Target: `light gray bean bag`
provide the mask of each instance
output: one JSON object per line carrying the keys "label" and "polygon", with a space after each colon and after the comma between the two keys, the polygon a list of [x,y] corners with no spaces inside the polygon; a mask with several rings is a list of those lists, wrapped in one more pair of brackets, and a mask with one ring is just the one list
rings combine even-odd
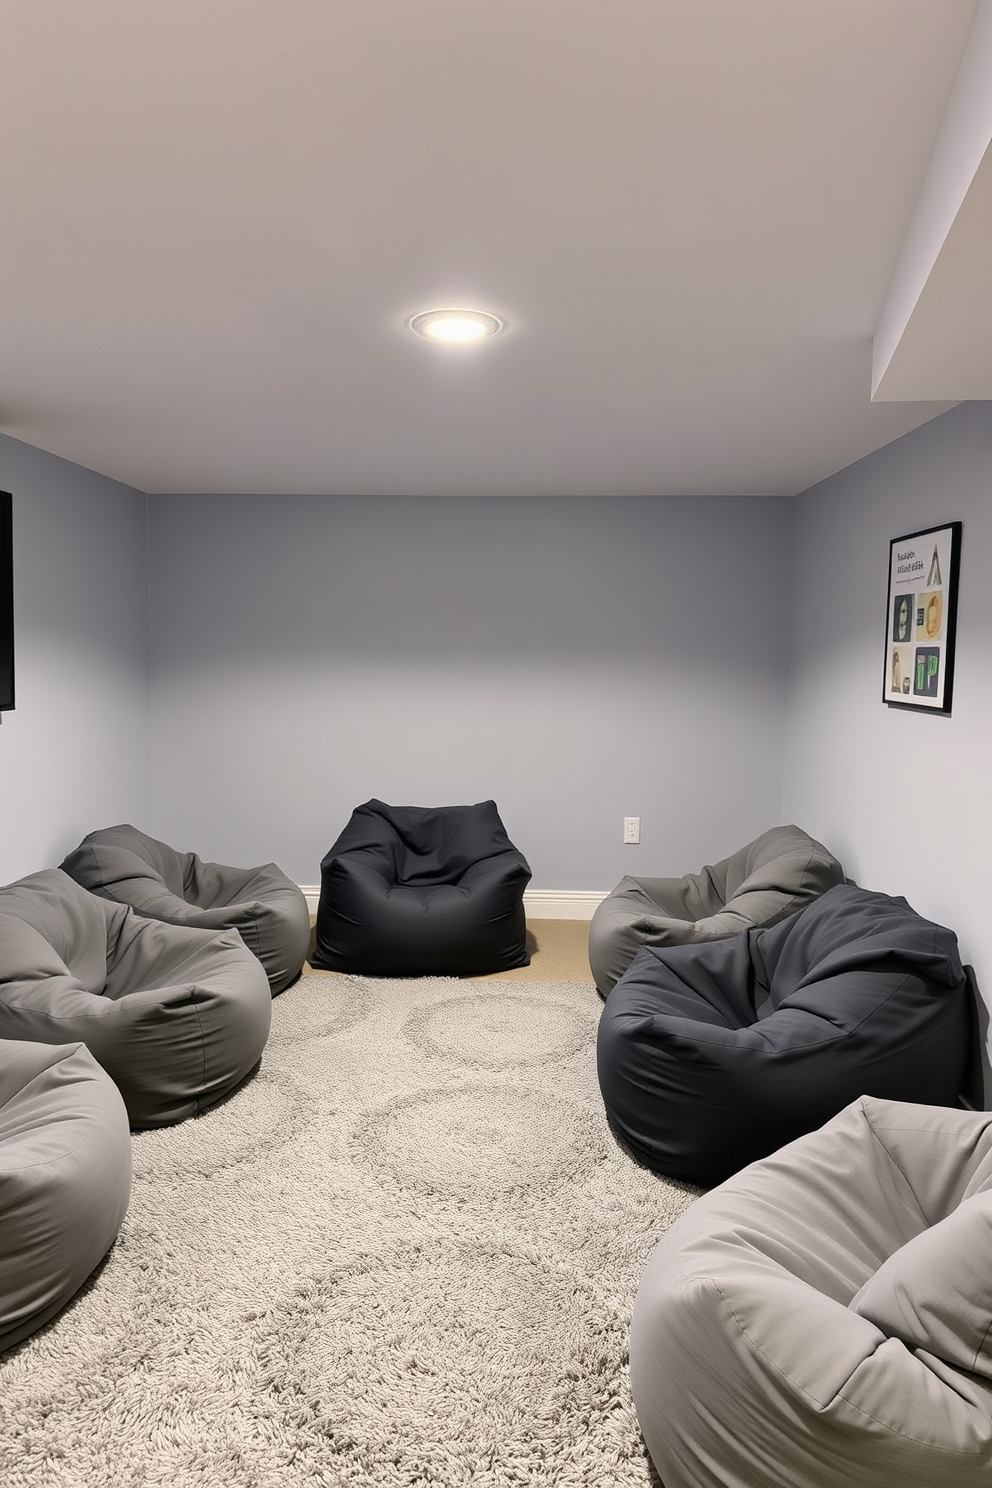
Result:
{"label": "light gray bean bag", "polygon": [[589,933],[589,959],[598,991],[605,998],[643,946],[659,947],[702,943],[732,935],[759,925],[770,924],[805,907],[832,886],[845,882],[842,865],[825,847],[795,825],[774,827],[726,859],[680,878],[625,878],[595,910]]}
{"label": "light gray bean bag", "polygon": [[114,1242],[128,1205],[132,1175],[131,1142],[126,1111],[118,1089],[81,1043],[48,1046],[35,1043],[0,1042],[0,1351],[12,1347],[48,1322],[79,1290]]}
{"label": "light gray bean bag", "polygon": [[861,1097],[824,1126],[747,1168],[698,1200],[666,1234],[648,1261],[632,1314],[630,1375],[636,1410],[650,1454],[666,1488],[934,1488],[978,1488],[992,1481],[992,1114]]}
{"label": "light gray bean bag", "polygon": [[273,863],[245,869],[201,860],[195,853],[182,853],[125,823],[89,834],[59,865],[81,886],[116,902],[127,904],[144,917],[205,929],[235,928],[265,968],[273,996],[279,993],[298,977],[307,954],[311,927],[308,907],[302,891]]}
{"label": "light gray bean bag", "polygon": [[234,930],[212,931],[149,920],[84,890],[59,869],[39,872],[0,889],[0,1038],[59,1044],[82,1041],[118,1085],[134,1128],[170,1124],[199,1113],[229,1093],[257,1063],[267,1040],[271,1018],[271,997],[263,968]]}

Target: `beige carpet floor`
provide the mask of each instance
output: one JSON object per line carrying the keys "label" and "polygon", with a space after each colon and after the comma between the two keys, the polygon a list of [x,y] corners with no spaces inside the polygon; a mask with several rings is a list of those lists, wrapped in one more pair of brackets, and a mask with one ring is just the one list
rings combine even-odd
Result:
{"label": "beige carpet floor", "polygon": [[115,1249],[73,1304],[46,1329],[0,1359],[0,1481],[4,1488],[426,1488],[647,1488],[654,1480],[630,1401],[626,1354],[631,1305],[642,1268],[656,1240],[695,1194],[639,1168],[617,1148],[606,1127],[594,1067],[599,1000],[589,979],[381,980],[310,973],[275,1001],[272,1035],[259,1070],[226,1104],[178,1127],[135,1135],[133,1198]]}
{"label": "beige carpet floor", "polygon": [[485,980],[546,980],[591,981],[592,976],[588,959],[588,922],[550,919],[528,920],[527,931],[527,946],[531,959],[530,966],[512,971],[497,973]]}

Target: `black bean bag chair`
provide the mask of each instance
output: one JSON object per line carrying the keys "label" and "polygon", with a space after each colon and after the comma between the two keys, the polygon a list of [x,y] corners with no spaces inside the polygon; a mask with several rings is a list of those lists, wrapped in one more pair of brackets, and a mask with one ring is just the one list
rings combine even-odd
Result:
{"label": "black bean bag chair", "polygon": [[531,875],[527,862],[509,840],[494,801],[451,807],[398,807],[373,799],[358,807],[321,864],[321,887],[316,922],[316,942],[311,964],[318,969],[386,976],[479,975],[528,965],[523,894]]}
{"label": "black bean bag chair", "polygon": [[198,1114],[231,1092],[259,1061],[269,1032],[273,1004],[263,967],[234,930],[205,930],[143,918],[80,887],[60,869],[39,872],[0,889],[0,1038],[51,1044],[83,1042],[119,1087],[133,1128],[161,1126]]}
{"label": "black bean bag chair", "polygon": [[83,887],[115,902],[130,905],[140,916],[205,929],[235,928],[265,968],[273,996],[298,978],[307,954],[311,927],[308,907],[302,891],[273,863],[246,869],[202,860],[194,853],[181,852],[127,824],[91,832],[59,866]]}
{"label": "black bean bag chair", "polygon": [[772,924],[805,907],[828,889],[845,881],[842,865],[829,850],[796,825],[776,826],[724,859],[678,878],[625,877],[596,909],[589,928],[589,959],[598,991],[604,999],[644,945],[660,947],[722,939],[759,925]]}
{"label": "black bean bag chair", "polygon": [[947,1106],[956,1104],[973,1071],[973,1001],[953,933],[918,916],[904,899],[840,884],[802,911],[777,924],[702,945],[642,949],[605,1002],[598,1035],[598,1073],[607,1113],[616,1136],[640,1162],[656,1171],[692,1182],[713,1184],[824,1122],[861,1095]]}
{"label": "black bean bag chair", "polygon": [[44,1325],[70,1301],[112,1246],[128,1206],[132,1177],[131,1139],[125,1106],[115,1084],[81,1043],[51,1044],[0,1041],[0,1351],[12,1347]]}

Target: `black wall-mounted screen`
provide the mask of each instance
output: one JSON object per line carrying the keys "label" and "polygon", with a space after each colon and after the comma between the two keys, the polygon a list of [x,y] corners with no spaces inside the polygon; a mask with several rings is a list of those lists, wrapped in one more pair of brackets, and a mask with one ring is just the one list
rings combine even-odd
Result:
{"label": "black wall-mounted screen", "polygon": [[12,507],[12,497],[10,493],[0,492],[0,712],[14,709],[14,645]]}

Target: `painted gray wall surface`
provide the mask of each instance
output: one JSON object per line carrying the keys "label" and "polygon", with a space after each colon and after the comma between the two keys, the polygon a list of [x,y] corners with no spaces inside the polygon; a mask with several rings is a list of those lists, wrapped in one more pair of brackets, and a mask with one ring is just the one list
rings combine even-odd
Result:
{"label": "painted gray wall surface", "polygon": [[[236,863],[273,858],[300,883],[318,883],[319,862],[356,805],[374,795],[399,804],[439,804],[495,798],[511,837],[530,859],[534,888],[606,891],[625,873],[678,874],[734,849],[780,819],[789,510],[781,499],[472,499],[205,496],[150,498],[154,800],[154,831],[177,846]],[[622,845],[622,818],[641,816],[641,846]]]}
{"label": "painted gray wall surface", "polygon": [[[839,852],[850,875],[863,885],[906,897],[917,911],[956,930],[964,958],[974,964],[986,1001],[992,997],[992,672],[992,605],[986,568],[992,548],[992,403],[964,404],[807,492],[795,504],[793,601],[788,719],[784,769],[784,810]],[[964,522],[953,710],[947,718],[885,707],[882,702],[889,541],[901,535],[955,519]]]}
{"label": "painted gray wall surface", "polygon": [[140,493],[0,434],[0,489],[13,491],[16,660],[16,710],[3,715],[0,738],[0,883],[57,863],[93,827],[131,818],[148,819],[150,807],[147,557],[145,497]]}

